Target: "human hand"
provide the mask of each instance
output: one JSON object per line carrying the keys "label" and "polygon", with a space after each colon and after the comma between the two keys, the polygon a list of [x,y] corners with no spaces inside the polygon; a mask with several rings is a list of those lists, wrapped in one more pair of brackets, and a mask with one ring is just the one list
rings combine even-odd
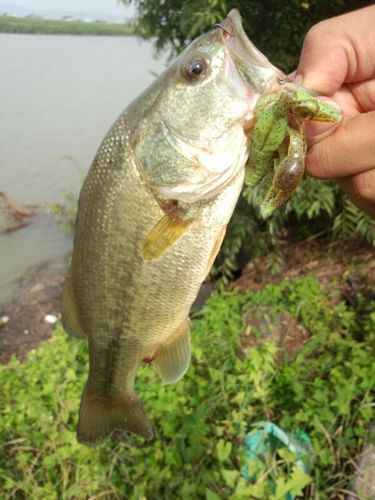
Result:
{"label": "human hand", "polygon": [[333,128],[331,134],[321,133],[321,128],[308,124],[307,132],[310,137],[310,145],[306,158],[306,170],[310,175],[323,179],[335,179],[357,206],[370,214],[375,216],[375,5],[324,21],[311,28],[305,39],[295,79],[305,87],[331,97],[342,109],[344,116],[340,125]]}

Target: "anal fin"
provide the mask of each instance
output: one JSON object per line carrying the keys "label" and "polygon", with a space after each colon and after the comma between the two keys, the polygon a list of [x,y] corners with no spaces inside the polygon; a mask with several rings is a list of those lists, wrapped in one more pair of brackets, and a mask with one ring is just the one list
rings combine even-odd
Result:
{"label": "anal fin", "polygon": [[148,235],[143,248],[143,256],[146,261],[148,261],[156,259],[163,255],[183,234],[193,221],[191,220],[185,220],[182,218],[178,207],[175,207],[164,215],[161,219],[152,229]]}
{"label": "anal fin", "polygon": [[63,291],[62,304],[62,320],[63,326],[66,332],[70,335],[79,338],[85,338],[86,336],[82,329],[78,318],[73,292],[71,278],[69,273],[66,278]]}
{"label": "anal fin", "polygon": [[115,430],[124,430],[138,435],[149,441],[153,436],[152,426],[145,415],[141,404],[136,395],[125,395],[115,400],[105,400],[97,398],[86,385],[82,398],[77,433],[77,441],[88,446],[96,446],[106,439]]}
{"label": "anal fin", "polygon": [[191,339],[189,325],[189,319],[187,318],[165,343],[160,346],[156,354],[154,361],[154,365],[162,379],[166,383],[173,383],[178,381],[184,375],[188,368],[191,357]]}

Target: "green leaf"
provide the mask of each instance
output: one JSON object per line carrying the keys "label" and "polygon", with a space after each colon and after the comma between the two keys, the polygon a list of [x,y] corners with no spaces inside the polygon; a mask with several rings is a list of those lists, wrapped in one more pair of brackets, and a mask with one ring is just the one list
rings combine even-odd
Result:
{"label": "green leaf", "polygon": [[220,472],[223,477],[226,483],[229,487],[233,488],[236,482],[240,476],[239,472],[235,470],[223,469],[222,468]]}
{"label": "green leaf", "polygon": [[281,477],[277,478],[275,482],[276,486],[275,494],[270,497],[271,500],[283,500],[288,493],[295,495],[302,495],[304,488],[313,480],[310,476],[295,466],[292,470],[290,478]]}
{"label": "green leaf", "polygon": [[215,493],[215,492],[208,488],[206,488],[205,492],[206,498],[206,500],[221,500],[221,497]]}
{"label": "green leaf", "polygon": [[286,447],[280,447],[282,448],[278,448],[277,451],[278,455],[286,461],[289,462],[294,462],[296,458],[296,457],[295,453],[294,453]]}
{"label": "green leaf", "polygon": [[231,452],[232,448],[232,443],[227,441],[226,443],[223,439],[219,439],[219,440],[216,444],[216,454],[220,462],[223,462],[227,460]]}

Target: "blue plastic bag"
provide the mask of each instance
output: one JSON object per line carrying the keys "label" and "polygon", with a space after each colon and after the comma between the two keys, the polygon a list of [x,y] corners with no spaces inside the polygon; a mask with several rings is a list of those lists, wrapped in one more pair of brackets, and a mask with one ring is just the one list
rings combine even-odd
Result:
{"label": "blue plastic bag", "polygon": [[[285,432],[276,425],[270,422],[261,421],[254,424],[255,429],[247,434],[241,449],[243,456],[243,464],[241,468],[241,474],[250,482],[255,483],[261,474],[265,472],[271,465],[274,457],[279,448],[286,448],[294,454],[295,458],[295,465],[304,472],[308,473],[311,469],[313,461],[313,451],[310,439],[302,430],[292,435]],[[288,492],[285,496],[285,500],[294,500],[295,496]],[[268,476],[267,480],[272,490],[272,478]]]}

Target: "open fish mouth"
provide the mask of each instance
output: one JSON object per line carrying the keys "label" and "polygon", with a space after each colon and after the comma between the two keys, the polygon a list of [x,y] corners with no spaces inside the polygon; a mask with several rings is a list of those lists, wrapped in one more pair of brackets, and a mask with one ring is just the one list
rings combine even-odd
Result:
{"label": "open fish mouth", "polygon": [[259,94],[263,93],[277,83],[279,79],[285,78],[285,76],[279,69],[272,65],[265,55],[260,52],[250,40],[247,36],[242,26],[242,20],[238,9],[232,9],[224,21],[214,26],[216,30],[221,30],[226,45],[237,67],[239,73],[245,84],[251,87]]}

